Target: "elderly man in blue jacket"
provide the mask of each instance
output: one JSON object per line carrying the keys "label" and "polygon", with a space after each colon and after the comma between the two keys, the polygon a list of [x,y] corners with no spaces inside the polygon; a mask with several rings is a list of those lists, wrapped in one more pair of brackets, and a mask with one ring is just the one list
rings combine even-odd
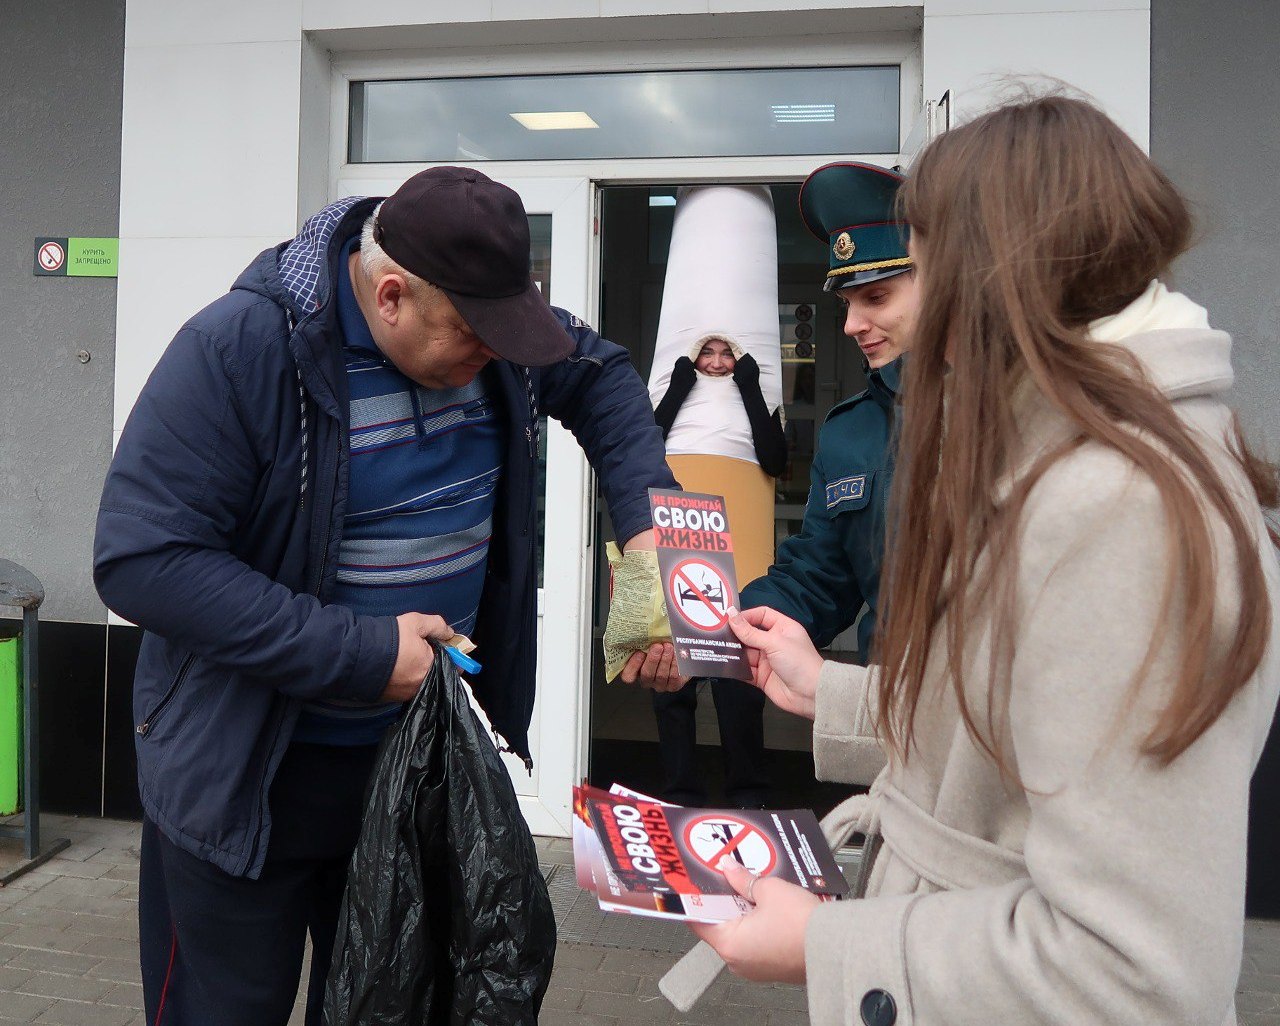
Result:
{"label": "elderly man in blue jacket", "polygon": [[[485,669],[472,678],[474,693],[509,749],[531,765],[528,737],[535,678],[535,504],[539,414],[555,416],[573,431],[600,477],[619,538],[652,546],[647,488],[675,488],[643,384],[622,351],[566,312],[549,307],[531,281],[527,217],[517,194],[472,169],[438,168],[417,174],[388,199],[343,199],[310,218],[296,238],[260,255],[224,295],[185,324],[159,361],[125,428],[104,487],[95,542],[95,581],[107,606],[145,629],[133,694],[139,783],[145,814],[140,879],[140,946],[148,1023],[286,1024],[297,992],[306,934],[314,941],[306,1022],[317,1025],[347,862],[359,832],[365,787],[380,738],[421,684],[433,660],[430,640],[470,633],[480,648]],[[654,687],[676,686],[670,645],[633,658],[626,675]]]}

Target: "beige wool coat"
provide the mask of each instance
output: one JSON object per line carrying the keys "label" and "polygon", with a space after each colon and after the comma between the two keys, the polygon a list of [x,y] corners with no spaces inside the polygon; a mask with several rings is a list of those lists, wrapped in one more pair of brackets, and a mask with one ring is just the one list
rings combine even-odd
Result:
{"label": "beige wool coat", "polygon": [[[1024,509],[1017,582],[1017,612],[1006,751],[1021,786],[1009,784],[966,732],[949,685],[927,686],[917,716],[916,747],[906,765],[887,765],[873,731],[876,669],[826,663],[819,683],[814,739],[819,778],[871,785],[871,793],[837,808],[828,825],[832,835],[858,828],[880,837],[863,898],[818,907],[805,936],[810,1021],[821,1025],[946,1026],[1232,1024],[1242,945],[1248,786],[1271,722],[1280,681],[1280,572],[1252,491],[1225,445],[1231,417],[1220,397],[1232,384],[1229,336],[1200,327],[1146,331],[1113,341],[1131,350],[1186,423],[1196,428],[1256,533],[1269,588],[1273,640],[1261,668],[1210,729],[1170,765],[1163,768],[1138,751],[1168,695],[1179,661],[1178,637],[1167,638],[1146,681],[1135,693],[1130,686],[1155,628],[1167,566],[1165,517],[1155,485],[1117,453],[1088,444],[1055,464],[1033,490]],[[1021,467],[1068,434],[1065,420],[1042,405],[1023,408]],[[1217,598],[1224,615],[1239,605],[1233,564],[1220,518]],[[974,681],[984,681],[989,638],[977,636],[971,650]]]}

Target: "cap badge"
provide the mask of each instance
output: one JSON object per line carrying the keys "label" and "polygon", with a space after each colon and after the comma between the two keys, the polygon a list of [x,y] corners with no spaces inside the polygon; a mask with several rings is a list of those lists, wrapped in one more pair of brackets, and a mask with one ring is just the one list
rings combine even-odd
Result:
{"label": "cap badge", "polygon": [[833,251],[836,258],[842,261],[848,260],[854,253],[856,248],[854,243],[848,232],[842,232],[837,238],[833,245]]}

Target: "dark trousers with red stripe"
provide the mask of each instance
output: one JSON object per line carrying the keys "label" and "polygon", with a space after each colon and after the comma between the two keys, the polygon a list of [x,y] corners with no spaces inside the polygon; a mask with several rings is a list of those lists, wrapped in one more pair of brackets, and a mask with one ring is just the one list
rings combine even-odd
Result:
{"label": "dark trousers with red stripe", "polygon": [[234,877],[171,844],[151,821],[144,821],[140,868],[139,911],[142,978],[147,1026],[286,1026],[298,993],[306,938],[310,935],[313,949],[307,992],[306,1026],[321,1026],[324,990],[349,859],[358,838],[366,785],[377,749],[295,744],[289,748],[271,788],[272,834],[265,866],[259,880]]}

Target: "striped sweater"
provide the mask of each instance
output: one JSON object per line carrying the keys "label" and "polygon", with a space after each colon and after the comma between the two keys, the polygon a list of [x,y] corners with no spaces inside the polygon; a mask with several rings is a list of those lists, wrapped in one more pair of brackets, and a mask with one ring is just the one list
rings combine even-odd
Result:
{"label": "striped sweater", "polygon": [[[337,291],[338,314],[343,333],[350,408],[350,491],[339,550],[334,601],[364,615],[393,615],[411,611],[439,614],[461,634],[473,630],[485,575],[496,487],[501,476],[504,431],[484,373],[466,387],[428,390],[409,380],[381,355],[357,304],[345,263],[358,241],[353,238],[344,251]],[[363,705],[339,700],[316,700],[304,706],[294,737],[294,741],[351,745],[376,743],[400,710],[400,704]]]}

